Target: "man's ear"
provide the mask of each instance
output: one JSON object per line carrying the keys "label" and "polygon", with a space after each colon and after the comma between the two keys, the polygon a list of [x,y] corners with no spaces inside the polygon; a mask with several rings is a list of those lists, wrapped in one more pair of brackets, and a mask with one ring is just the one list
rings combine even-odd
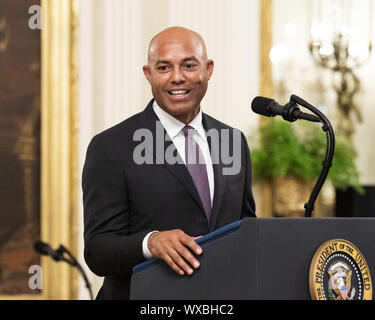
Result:
{"label": "man's ear", "polygon": [[143,71],[145,76],[147,79],[150,84],[151,82],[151,74],[150,67],[148,65],[144,65],[143,67]]}
{"label": "man's ear", "polygon": [[208,79],[209,81],[211,77],[213,72],[214,66],[214,61],[210,59],[210,60],[207,61],[207,67],[208,75]]}

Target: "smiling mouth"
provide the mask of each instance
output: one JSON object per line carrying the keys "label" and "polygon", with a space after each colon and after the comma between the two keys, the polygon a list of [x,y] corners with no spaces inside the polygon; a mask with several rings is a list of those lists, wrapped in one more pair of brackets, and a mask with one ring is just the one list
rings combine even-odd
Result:
{"label": "smiling mouth", "polygon": [[182,97],[188,95],[190,93],[190,89],[180,89],[178,90],[173,90],[167,91],[169,95],[177,97]]}

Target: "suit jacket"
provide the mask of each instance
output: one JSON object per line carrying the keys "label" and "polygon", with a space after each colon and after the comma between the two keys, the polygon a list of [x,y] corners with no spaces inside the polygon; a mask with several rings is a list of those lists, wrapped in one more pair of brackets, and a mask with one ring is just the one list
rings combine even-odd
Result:
{"label": "suit jacket", "polygon": [[[240,133],[241,147],[240,172],[235,175],[223,175],[223,169],[226,165],[220,158],[220,163],[213,164],[214,178],[214,195],[210,226],[208,223],[204,209],[193,181],[184,164],[157,164],[155,160],[157,139],[153,139],[153,164],[136,164],[133,158],[133,150],[141,143],[133,138],[135,132],[141,128],[149,130],[155,138],[157,117],[152,108],[152,99],[144,111],[95,136],[88,146],[82,181],[84,210],[84,255],[86,263],[94,273],[105,278],[97,299],[129,299],[130,282],[133,266],[143,261],[142,242],[147,233],[154,230],[164,231],[174,229],[181,229],[190,236],[200,236],[244,217],[255,217],[255,205],[251,188],[251,166],[249,149],[244,135]],[[205,129],[226,129],[232,138],[234,129],[203,113],[202,121]],[[207,139],[211,149],[220,145],[221,137]],[[170,140],[164,142],[164,151],[172,144]],[[229,139],[229,150],[233,150],[232,139]]]}

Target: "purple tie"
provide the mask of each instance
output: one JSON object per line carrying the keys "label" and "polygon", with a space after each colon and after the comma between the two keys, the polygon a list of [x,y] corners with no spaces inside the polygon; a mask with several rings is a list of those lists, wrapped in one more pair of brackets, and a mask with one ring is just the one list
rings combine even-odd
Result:
{"label": "purple tie", "polygon": [[186,125],[182,130],[184,134],[185,138],[185,155],[186,165],[189,172],[194,182],[200,197],[207,217],[208,223],[210,223],[211,207],[211,201],[209,185],[207,171],[205,161],[202,153],[197,142],[194,140],[193,135],[194,128],[190,126]]}

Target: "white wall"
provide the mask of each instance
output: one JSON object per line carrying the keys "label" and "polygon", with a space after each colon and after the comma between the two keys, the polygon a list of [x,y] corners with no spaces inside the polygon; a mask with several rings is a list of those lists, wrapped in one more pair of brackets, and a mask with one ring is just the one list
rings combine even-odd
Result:
{"label": "white wall", "polygon": [[[146,62],[148,43],[154,35],[166,27],[174,25],[180,25],[193,29],[202,35],[206,42],[209,57],[215,61],[214,75],[210,81],[208,92],[202,103],[203,111],[247,133],[250,128],[256,127],[258,118],[250,112],[251,101],[258,93],[258,51],[259,33],[258,0],[147,0],[80,0],[80,67],[79,100],[79,170],[82,171],[87,146],[93,135],[144,109],[151,96],[151,91],[142,71],[142,67]],[[79,260],[85,266],[82,254],[83,250],[83,209],[80,201],[79,210]],[[100,287],[102,279],[94,276],[86,267],[95,295]],[[88,294],[80,279],[79,292],[79,299],[88,299]],[[82,199],[81,189],[78,198]]]}
{"label": "white wall", "polygon": [[[375,50],[373,49],[372,54],[368,62],[359,69],[357,74],[360,78],[362,87],[357,101],[361,110],[362,110],[363,122],[357,127],[357,131],[354,140],[359,156],[358,161],[358,165],[361,171],[361,182],[365,185],[375,185],[375,163],[373,154],[373,150],[375,142]],[[369,13],[365,11],[369,6],[363,7],[367,2],[363,0],[359,1],[354,2],[357,9],[357,15],[364,20],[369,16]],[[375,45],[375,20],[372,23],[372,32],[371,36],[373,48]],[[375,2],[371,0],[373,2],[371,11],[372,19],[375,19]],[[359,30],[359,34],[361,34],[361,30]]]}

